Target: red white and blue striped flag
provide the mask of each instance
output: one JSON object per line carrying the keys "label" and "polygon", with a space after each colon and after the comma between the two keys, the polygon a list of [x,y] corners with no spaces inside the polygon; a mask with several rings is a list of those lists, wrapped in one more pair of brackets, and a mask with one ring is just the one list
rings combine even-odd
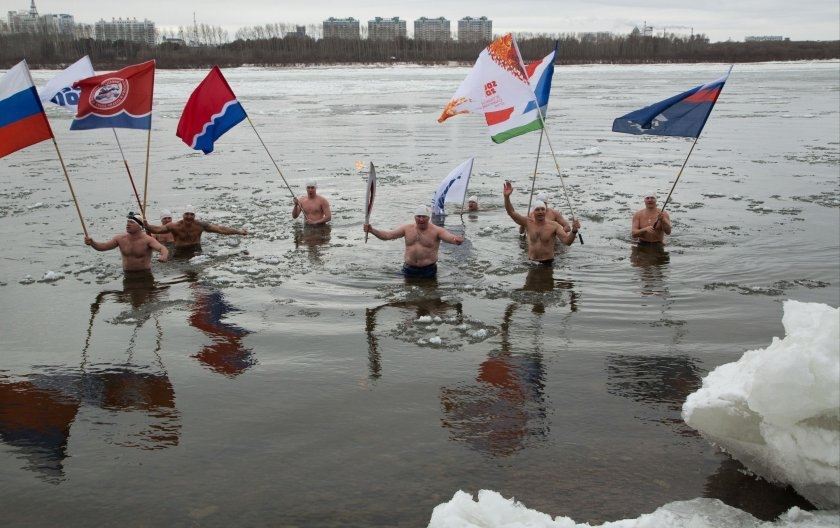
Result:
{"label": "red white and blue striped flag", "polygon": [[638,135],[652,135],[690,137],[698,138],[730,74],[728,73],[722,77],[709,83],[695,87],[687,91],[667,99],[625,115],[614,120],[612,131]]}
{"label": "red white and blue striped flag", "polygon": [[25,60],[13,67],[0,78],[0,158],[19,150],[45,140],[53,138],[53,134]]}

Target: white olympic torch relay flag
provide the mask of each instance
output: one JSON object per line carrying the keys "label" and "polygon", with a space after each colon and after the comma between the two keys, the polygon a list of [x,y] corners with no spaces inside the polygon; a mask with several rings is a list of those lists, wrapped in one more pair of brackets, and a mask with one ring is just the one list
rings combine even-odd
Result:
{"label": "white olympic torch relay flag", "polygon": [[432,200],[432,209],[434,214],[439,215],[445,213],[445,203],[454,203],[463,204],[466,195],[470,177],[474,161],[474,158],[469,158],[449,173],[447,177],[443,179],[435,193]]}
{"label": "white olympic torch relay flag", "polygon": [[73,84],[78,81],[95,75],[92,64],[88,56],[84,56],[73,64],[62,71],[51,80],[43,87],[38,90],[42,103],[52,103],[64,107],[75,114],[77,110],[78,103],[81,90],[72,88]]}
{"label": "white olympic torch relay flag", "polygon": [[535,98],[516,43],[511,34],[507,34],[494,41],[481,52],[473,68],[444,109],[437,121],[441,123],[452,116],[465,113],[482,113],[488,126],[492,141],[498,143],[519,135],[542,128],[542,123],[535,104],[531,104]]}

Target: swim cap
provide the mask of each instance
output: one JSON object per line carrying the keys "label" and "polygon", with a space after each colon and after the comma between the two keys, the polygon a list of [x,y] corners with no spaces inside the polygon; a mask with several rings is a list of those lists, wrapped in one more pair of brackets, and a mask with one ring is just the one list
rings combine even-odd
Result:
{"label": "swim cap", "polygon": [[532,210],[539,208],[547,209],[546,205],[543,201],[539,200],[535,200],[532,206]]}
{"label": "swim cap", "polygon": [[429,210],[427,206],[423,205],[420,205],[415,209],[414,216],[429,216]]}
{"label": "swim cap", "polygon": [[310,179],[306,181],[306,187],[317,187],[316,181],[314,179]]}
{"label": "swim cap", "polygon": [[468,202],[477,202],[477,196],[475,195],[473,195],[468,198]]}
{"label": "swim cap", "polygon": [[646,198],[651,197],[655,199],[656,197],[656,193],[652,191],[650,191],[643,194],[643,198]]}
{"label": "swim cap", "polygon": [[143,227],[144,225],[144,221],[141,215],[131,212],[129,212],[127,216],[128,220],[134,221],[136,223],[140,226]]}
{"label": "swim cap", "polygon": [[171,218],[172,216],[172,215],[171,211],[167,210],[163,210],[162,209],[160,218],[162,219],[165,218]]}
{"label": "swim cap", "polygon": [[191,204],[190,206],[189,204],[185,206],[183,213],[185,214],[192,213],[190,214],[195,214],[195,209]]}
{"label": "swim cap", "polygon": [[547,202],[548,200],[547,194],[543,192],[539,192],[541,193],[537,194],[536,199],[543,202]]}

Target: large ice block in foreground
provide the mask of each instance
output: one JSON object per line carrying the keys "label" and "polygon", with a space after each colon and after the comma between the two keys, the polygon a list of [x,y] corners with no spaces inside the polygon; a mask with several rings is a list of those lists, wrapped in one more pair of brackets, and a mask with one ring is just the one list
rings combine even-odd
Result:
{"label": "large ice block in foreground", "polygon": [[719,366],[705,377],[699,390],[689,395],[683,407],[683,417],[686,423],[701,432],[703,436],[729,453],[755,473],[773,482],[791,484],[801,495],[820,508],[840,508],[840,311],[824,304],[786,301],[782,320],[786,335],[783,339],[774,338],[767,348],[746,352],[738,361]]}
{"label": "large ice block in foreground", "polygon": [[731,507],[716,499],[699,498],[688,501],[673,502],[659,508],[652,513],[642,515],[635,519],[626,519],[595,526],[585,523],[579,524],[568,517],[559,516],[553,519],[549,515],[530,509],[512,499],[506,499],[496,492],[482,489],[478,494],[478,500],[474,501],[472,496],[459,490],[450,502],[438,505],[433,511],[428,528],[783,528],[836,528],[838,521],[837,512],[809,512],[793,507],[773,522],[762,522],[744,511]]}

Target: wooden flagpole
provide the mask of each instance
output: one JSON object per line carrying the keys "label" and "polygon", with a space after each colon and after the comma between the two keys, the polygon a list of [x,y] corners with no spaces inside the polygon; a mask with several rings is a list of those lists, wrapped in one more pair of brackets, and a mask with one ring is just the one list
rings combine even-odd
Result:
{"label": "wooden flagpole", "polygon": [[114,135],[124,163],[134,194],[138,203],[138,205],[141,209],[141,213],[145,217],[144,211],[144,207],[140,199],[139,194],[122,148],[121,143],[116,132],[116,128],[112,128]]}
{"label": "wooden flagpole", "polygon": [[[289,185],[276,162],[262,139],[256,128],[248,115],[246,113],[246,117],[250,125],[254,131],[259,140],[275,167],[278,173],[286,186],[292,197],[294,202],[297,204],[297,198]],[[306,219],[306,213],[301,206],[301,212]]]}
{"label": "wooden flagpole", "polygon": [[662,214],[665,210],[669,202],[673,192],[680,178],[695,147],[699,138],[699,134],[698,134],[689,151],[678,173],[676,178],[664,203],[657,217],[657,219],[654,223],[653,226],[655,229],[658,224]]}
{"label": "wooden flagpole", "polygon": [[55,148],[64,174],[70,190],[80,222],[82,226],[84,235],[87,239],[89,237],[85,222],[84,222],[78,201],[76,196],[64,162],[55,138],[51,138]]}
{"label": "wooden flagpole", "polygon": [[535,163],[534,174],[533,172],[531,192],[529,197],[528,208],[528,214],[530,214],[531,206],[535,188],[535,182],[538,170],[538,166],[540,157],[542,140],[545,129],[543,128],[541,131]]}
{"label": "wooden flagpole", "polygon": [[149,165],[150,153],[151,131],[151,116],[150,119],[150,125],[147,136],[147,142],[146,161],[145,168],[144,191],[142,207],[141,212],[145,220],[148,222],[148,219],[146,214],[147,200],[148,195]]}

